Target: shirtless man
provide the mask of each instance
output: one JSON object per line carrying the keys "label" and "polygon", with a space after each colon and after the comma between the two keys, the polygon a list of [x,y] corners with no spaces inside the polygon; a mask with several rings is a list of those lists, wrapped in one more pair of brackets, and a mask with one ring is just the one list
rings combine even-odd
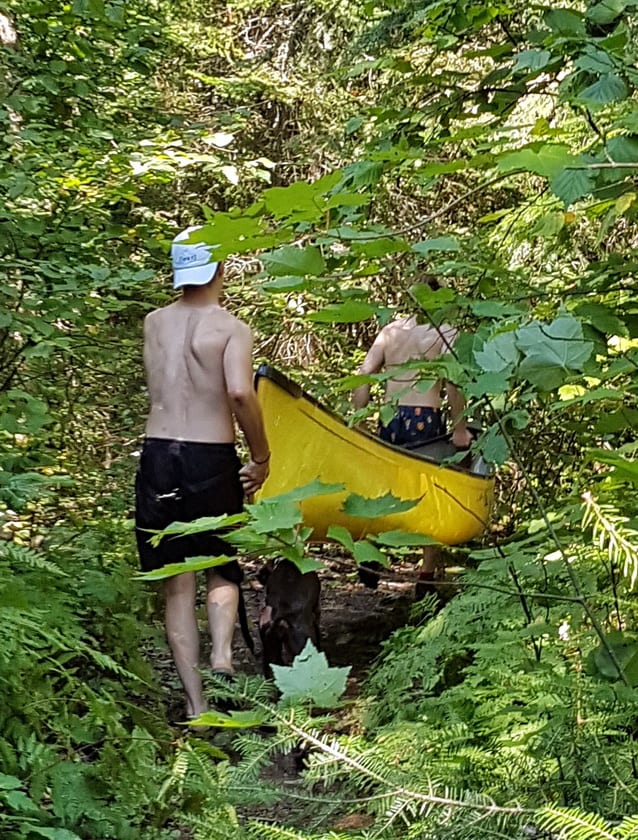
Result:
{"label": "shirtless man", "polygon": [[[441,407],[444,391],[450,409],[452,428],[451,442],[459,448],[468,448],[473,440],[462,413],[466,404],[462,394],[451,382],[440,379],[427,390],[417,390],[418,372],[399,368],[411,360],[434,360],[450,351],[458,333],[450,325],[432,326],[418,324],[414,315],[392,321],[377,336],[357,373],[367,375],[397,368],[397,374],[386,381],[385,400],[397,403],[395,415],[388,425],[379,424],[379,435],[382,440],[400,446],[423,443],[446,433]],[[442,563],[442,552],[436,547],[424,547],[423,552],[423,563],[417,586],[417,599],[433,589],[436,567]],[[370,386],[366,383],[353,391],[353,403],[356,410],[365,407],[370,400]],[[367,585],[376,588],[379,576],[376,572],[359,568],[359,579]]]}
{"label": "shirtless man", "polygon": [[[417,390],[418,371],[404,370],[386,381],[385,401],[398,401],[396,415],[388,426],[380,424],[379,435],[384,441],[398,445],[427,441],[446,432],[441,413],[442,395],[445,390],[450,409],[453,428],[451,440],[456,447],[465,448],[470,445],[472,438],[462,414],[465,406],[464,398],[457,388],[450,382],[439,380],[427,391]],[[433,360],[450,351],[458,332],[447,324],[437,327],[417,324],[415,315],[393,321],[380,331],[357,374],[368,375],[380,372],[384,368],[389,371],[413,360]],[[366,384],[353,391],[353,405],[358,409],[367,406],[370,396],[370,386]]]}
{"label": "shirtless man", "polygon": [[[148,529],[162,529],[173,522],[242,511],[244,494],[250,496],[262,486],[269,472],[269,449],[253,383],[252,356],[253,340],[250,328],[220,305],[224,265],[212,261],[210,246],[186,242],[196,228],[189,228],[174,239],[171,251],[174,273],[174,288],[182,289],[181,299],[147,315],[144,327],[144,358],[150,402],[140,466],[136,480],[136,535],[142,570],[147,571],[191,557],[229,555],[233,549],[214,532],[178,538],[164,538],[156,549],[150,546]],[[195,612],[196,576],[192,571],[165,579],[165,614],[167,637],[185,693],[187,718],[197,717],[207,709],[199,667],[199,636]],[[232,675],[232,644],[242,573],[236,560],[207,570],[207,614],[212,643],[210,666],[216,674]],[[242,468],[235,449],[235,418],[245,437],[252,457]]]}

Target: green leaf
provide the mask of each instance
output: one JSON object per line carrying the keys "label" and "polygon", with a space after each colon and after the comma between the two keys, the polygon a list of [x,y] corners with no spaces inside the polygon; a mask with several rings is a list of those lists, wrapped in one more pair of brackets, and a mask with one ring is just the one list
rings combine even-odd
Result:
{"label": "green leaf", "polygon": [[341,207],[356,207],[368,205],[371,200],[371,196],[359,193],[339,192],[330,196],[326,203],[326,208],[331,209]]}
{"label": "green leaf", "polygon": [[357,564],[373,563],[377,563],[386,568],[390,565],[389,561],[386,555],[370,542],[366,540],[355,541],[353,555]]}
{"label": "green leaf", "polygon": [[562,36],[580,38],[586,36],[586,30],[583,17],[580,13],[564,8],[560,8],[551,10],[544,15],[544,20],[551,30],[557,34]]}
{"label": "green leaf", "polygon": [[631,482],[633,485],[638,487],[638,461],[629,460],[617,452],[600,449],[592,449],[587,452],[588,457],[592,460],[607,464],[613,467],[613,476],[618,479]]}
{"label": "green leaf", "polygon": [[520,374],[527,377],[529,381],[545,390],[550,390],[561,384],[567,371],[580,370],[591,355],[594,344],[583,339],[582,325],[574,318],[566,315],[560,316],[547,326],[537,321],[516,330],[516,344],[525,356],[519,367]]}
{"label": "green leaf", "polygon": [[189,726],[195,726],[212,727],[224,729],[241,729],[258,727],[262,725],[266,719],[266,713],[258,711],[232,711],[227,714],[215,710],[211,710],[203,713],[195,719],[189,721]]}
{"label": "green leaf", "polygon": [[48,840],[81,840],[80,836],[69,830],[61,828],[36,826],[30,824],[29,829],[30,834],[34,834],[43,837],[48,838]]}
{"label": "green leaf", "polygon": [[[271,497],[270,501],[277,501],[281,502],[285,501],[300,502],[304,500],[315,496],[328,495],[340,492],[345,489],[345,485],[338,483],[327,483],[316,479],[314,481],[277,496]],[[247,511],[252,511],[253,505],[246,505]]]}
{"label": "green leaf", "polygon": [[546,66],[552,59],[552,54],[549,50],[534,49],[522,51],[515,56],[515,63],[513,69],[516,71],[528,69],[535,72],[540,70]]}
{"label": "green leaf", "polygon": [[261,259],[268,273],[275,276],[302,276],[307,275],[318,276],[326,272],[326,266],[321,251],[312,245],[302,248],[294,246],[285,246],[275,251],[262,254]]}
{"label": "green leaf", "polygon": [[594,181],[590,172],[586,170],[565,168],[557,175],[551,179],[550,184],[553,193],[562,200],[563,204],[566,208],[579,199],[591,193],[594,186]]}
{"label": "green leaf", "polygon": [[283,276],[273,280],[262,282],[261,287],[265,292],[275,294],[296,291],[306,291],[309,287],[309,281],[304,277],[295,277]]}
{"label": "green leaf", "polygon": [[474,351],[474,358],[483,371],[490,373],[505,373],[516,365],[520,357],[516,344],[516,334],[512,331],[498,334],[486,342],[481,350]]}
{"label": "green leaf", "polygon": [[437,541],[425,535],[406,532],[399,530],[391,530],[370,538],[383,545],[390,547],[406,547],[417,546],[438,545]]}
{"label": "green leaf", "polygon": [[344,168],[344,177],[350,185],[356,188],[363,188],[376,185],[383,175],[384,167],[382,163],[364,160],[350,165]]}
{"label": "green leaf", "polygon": [[175,521],[161,531],[148,531],[156,535],[151,540],[152,544],[156,546],[163,537],[192,535],[209,531],[217,530],[223,527],[229,527],[246,521],[246,516],[243,512],[238,514],[224,514],[217,516],[201,517],[191,522],[185,522]]}
{"label": "green leaf", "polygon": [[283,234],[273,234],[264,231],[264,223],[261,218],[251,216],[247,213],[239,215],[233,215],[229,213],[214,213],[207,217],[206,224],[199,230],[193,233],[188,239],[194,243],[203,242],[213,247],[215,259],[223,260],[231,254],[252,252],[259,249],[272,247],[281,241]]}
{"label": "green leaf", "polygon": [[39,812],[40,808],[27,794],[20,790],[10,790],[1,794],[5,804],[9,806],[13,811],[26,812]]}
{"label": "green leaf", "polygon": [[366,241],[354,241],[351,246],[351,250],[353,254],[359,254],[371,258],[380,258],[389,254],[398,253],[402,253],[410,250],[409,244],[403,239],[384,237],[380,237]]}
{"label": "green leaf", "polygon": [[374,305],[360,301],[352,300],[348,300],[340,304],[332,304],[316,312],[308,314],[306,317],[309,321],[320,323],[355,323],[368,320],[376,314],[377,309]]}
{"label": "green leaf", "polygon": [[409,293],[422,308],[429,313],[433,313],[442,309],[449,305],[456,300],[456,294],[452,289],[444,288],[433,290],[427,284],[422,283],[413,285],[409,289]]}
{"label": "green leaf", "polygon": [[626,0],[605,0],[592,6],[586,12],[586,17],[596,23],[604,25],[612,22],[620,16],[625,10],[627,6]]}
{"label": "green leaf", "polygon": [[303,519],[301,509],[297,503],[291,500],[276,497],[265,499],[261,499],[258,503],[247,506],[251,516],[251,524],[257,533],[264,534],[273,533],[280,530],[291,529],[302,523]]}
{"label": "green leaf", "polygon": [[597,49],[588,44],[584,53],[579,56],[574,63],[576,67],[589,73],[602,74],[611,73],[614,69],[614,64],[609,54],[602,50]]}
{"label": "green leaf", "polygon": [[528,426],[531,420],[531,415],[526,409],[518,409],[508,413],[503,419],[506,422],[518,430],[522,430]]}
{"label": "green leaf", "polygon": [[316,705],[322,708],[334,707],[345,690],[350,667],[340,668],[330,668],[324,653],[318,652],[309,639],[301,653],[296,657],[291,667],[272,665],[274,681],[282,696],[282,700],[310,700]]}
{"label": "green leaf", "polygon": [[315,221],[320,219],[325,212],[326,205],[323,193],[326,189],[320,185],[299,181],[284,187],[275,187],[265,190],[262,196],[266,210],[279,218],[283,218],[291,216],[308,221]]}
{"label": "green leaf", "polygon": [[336,541],[343,546],[352,554],[354,554],[354,541],[349,531],[344,526],[332,525],[327,529],[327,535],[328,539]]}
{"label": "green leaf", "polygon": [[623,321],[610,309],[606,306],[599,303],[594,302],[581,304],[573,311],[583,320],[588,322],[597,330],[608,335],[614,335],[623,336],[627,334],[627,328]]}
{"label": "green leaf", "polygon": [[402,500],[393,496],[390,492],[382,496],[374,498],[368,498],[355,494],[350,494],[343,503],[342,510],[347,514],[355,517],[372,519],[378,517],[404,512],[413,508],[420,502],[422,497],[410,500]]}
{"label": "green leaf", "polygon": [[235,559],[224,555],[220,555],[215,557],[208,557],[202,556],[198,557],[188,558],[183,562],[166,565],[158,569],[136,575],[136,579],[151,581],[157,581],[172,577],[187,572],[196,572],[222,565],[230,562]]}
{"label": "green leaf", "polygon": [[638,686],[638,642],[633,635],[620,631],[615,631],[605,636],[606,646],[601,643],[594,655],[594,663],[599,673],[603,676],[610,679],[620,679],[618,668],[607,648],[610,648],[617,661],[623,676],[632,687]]}
{"label": "green leaf", "polygon": [[464,392],[469,396],[479,398],[488,395],[497,395],[506,393],[509,389],[509,379],[503,371],[498,373],[485,373],[478,376],[475,381],[468,383],[464,388]]}
{"label": "green leaf", "polygon": [[[634,137],[621,136],[617,136],[608,141],[607,146],[607,152],[609,156],[613,161],[631,163],[638,161],[638,138]],[[632,169],[628,168],[624,170],[623,178]]]}
{"label": "green leaf", "polygon": [[501,172],[508,172],[518,170],[523,170],[537,174],[550,179],[557,177],[568,165],[578,163],[580,158],[572,154],[567,146],[562,144],[544,144],[537,150],[531,145],[518,151],[505,153],[499,158],[497,166]]}
{"label": "green leaf", "polygon": [[491,318],[498,319],[521,314],[520,308],[514,305],[494,300],[479,300],[470,302],[470,308],[471,312],[481,318]]}
{"label": "green leaf", "polygon": [[624,81],[617,75],[610,73],[603,76],[598,80],[581,91],[578,95],[577,99],[589,104],[604,105],[617,101],[626,99],[628,95],[628,90]]}
{"label": "green leaf", "polygon": [[504,464],[509,456],[509,450],[507,442],[496,425],[488,429],[481,437],[479,441],[479,447],[484,459],[491,464],[500,465]]}
{"label": "green leaf", "polygon": [[[311,556],[303,555],[298,552],[296,556],[291,550],[284,549],[280,549],[281,555],[295,564],[302,574],[322,570],[326,568],[325,564]],[[311,532],[312,532],[312,529],[307,529]]]}
{"label": "green leaf", "polygon": [[437,238],[425,240],[417,243],[412,246],[412,250],[420,254],[426,254],[432,251],[459,251],[460,247],[458,241],[452,237],[443,237],[441,238]]}
{"label": "green leaf", "polygon": [[0,790],[14,790],[18,789],[22,787],[22,781],[17,777],[0,773]]}

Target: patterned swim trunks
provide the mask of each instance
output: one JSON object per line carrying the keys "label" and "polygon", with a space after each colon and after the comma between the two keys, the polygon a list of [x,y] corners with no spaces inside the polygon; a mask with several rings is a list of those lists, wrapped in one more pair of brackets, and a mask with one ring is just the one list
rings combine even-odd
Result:
{"label": "patterned swim trunks", "polygon": [[433,439],[446,434],[446,428],[441,410],[428,407],[418,406],[398,405],[396,415],[387,426],[379,423],[379,437],[384,441],[399,446],[426,443]]}

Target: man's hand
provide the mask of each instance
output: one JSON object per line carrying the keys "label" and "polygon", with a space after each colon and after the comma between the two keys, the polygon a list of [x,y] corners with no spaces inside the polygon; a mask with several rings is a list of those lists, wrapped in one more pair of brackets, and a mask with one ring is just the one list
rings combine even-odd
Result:
{"label": "man's hand", "polygon": [[239,470],[239,475],[243,488],[246,497],[252,496],[264,483],[269,473],[269,461],[262,463],[257,463],[251,459]]}

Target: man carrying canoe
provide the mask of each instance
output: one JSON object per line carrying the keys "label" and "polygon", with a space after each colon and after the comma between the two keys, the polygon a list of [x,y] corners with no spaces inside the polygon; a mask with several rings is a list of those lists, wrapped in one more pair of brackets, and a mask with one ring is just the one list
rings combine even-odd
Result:
{"label": "man carrying canoe", "polygon": [[[397,403],[394,416],[388,424],[379,423],[379,436],[383,441],[399,446],[424,444],[447,433],[442,411],[443,396],[447,398],[452,426],[451,441],[458,449],[467,449],[473,440],[464,416],[465,400],[458,388],[448,380],[438,379],[428,390],[420,390],[417,386],[419,382],[418,371],[405,368],[406,363],[416,360],[432,361],[451,351],[458,334],[456,329],[448,325],[434,326],[418,324],[415,315],[396,319],[381,330],[375,339],[357,373],[361,375],[371,375],[385,370],[390,373],[395,368],[397,373],[385,382],[385,401]],[[436,547],[426,547],[423,551],[423,564],[417,587],[417,597],[421,597],[433,588],[436,568],[440,561],[441,551]],[[364,408],[370,400],[370,384],[364,384],[353,390],[353,404],[356,409]],[[359,569],[359,577],[362,582],[375,588],[378,581],[377,573]]]}

